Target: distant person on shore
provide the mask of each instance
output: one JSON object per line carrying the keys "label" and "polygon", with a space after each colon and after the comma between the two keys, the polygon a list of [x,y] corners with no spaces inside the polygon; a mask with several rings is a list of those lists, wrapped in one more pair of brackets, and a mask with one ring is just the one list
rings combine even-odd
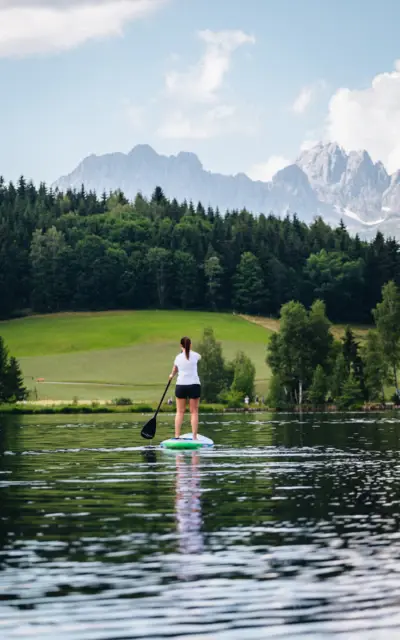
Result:
{"label": "distant person on shore", "polygon": [[249,397],[247,394],[244,400],[244,401],[247,407],[249,404]]}
{"label": "distant person on shore", "polygon": [[175,359],[172,371],[169,377],[171,381],[177,373],[178,374],[175,393],[176,399],[175,434],[175,438],[179,438],[186,408],[187,399],[189,401],[189,405],[191,417],[191,423],[193,439],[197,440],[198,428],[198,414],[201,392],[201,385],[197,369],[197,365],[201,358],[201,355],[191,349],[191,340],[187,337],[183,337],[180,342],[181,352]]}

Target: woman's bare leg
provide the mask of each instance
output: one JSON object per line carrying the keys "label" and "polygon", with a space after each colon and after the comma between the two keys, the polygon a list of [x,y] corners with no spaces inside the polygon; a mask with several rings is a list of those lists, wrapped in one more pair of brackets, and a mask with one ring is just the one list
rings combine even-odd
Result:
{"label": "woman's bare leg", "polygon": [[180,437],[181,427],[183,422],[186,406],[186,399],[176,398],[176,405],[175,428],[175,437],[178,438]]}
{"label": "woman's bare leg", "polygon": [[198,428],[198,421],[199,423],[198,412],[199,408],[200,398],[196,398],[198,399],[190,399],[191,426],[192,428],[193,439],[197,440]]}

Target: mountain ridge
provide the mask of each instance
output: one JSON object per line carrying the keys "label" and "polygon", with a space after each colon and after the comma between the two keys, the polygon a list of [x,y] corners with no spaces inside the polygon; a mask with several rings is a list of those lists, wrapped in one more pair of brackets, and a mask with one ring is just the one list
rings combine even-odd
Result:
{"label": "mountain ridge", "polygon": [[256,215],[261,213],[283,215],[296,213],[300,219],[310,223],[317,214],[330,224],[338,224],[342,217],[350,232],[369,238],[379,229],[386,235],[400,237],[400,169],[390,176],[380,161],[374,163],[366,150],[345,152],[337,143],[320,143],[301,153],[295,161],[277,172],[269,182],[254,181],[242,171],[232,176],[206,170],[196,154],[187,150],[171,156],[159,154],[148,144],[135,145],[127,154],[118,152],[101,155],[90,154],[69,174],[58,179],[52,186],[62,191],[81,188],[82,184],[89,190],[99,193],[121,189],[130,200],[139,192],[146,197],[150,197],[156,185],[162,187],[167,197],[196,202],[201,201],[204,206],[218,207],[221,211],[245,208]]}

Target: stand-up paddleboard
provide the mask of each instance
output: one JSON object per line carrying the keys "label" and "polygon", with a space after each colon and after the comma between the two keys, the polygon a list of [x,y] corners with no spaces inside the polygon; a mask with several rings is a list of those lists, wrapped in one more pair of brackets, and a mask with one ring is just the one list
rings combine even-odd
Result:
{"label": "stand-up paddleboard", "polygon": [[185,449],[196,449],[212,447],[214,444],[213,440],[204,436],[198,434],[198,440],[193,440],[192,433],[188,433],[183,435],[179,438],[172,438],[165,440],[161,442],[160,446],[167,449],[176,449],[180,450]]}

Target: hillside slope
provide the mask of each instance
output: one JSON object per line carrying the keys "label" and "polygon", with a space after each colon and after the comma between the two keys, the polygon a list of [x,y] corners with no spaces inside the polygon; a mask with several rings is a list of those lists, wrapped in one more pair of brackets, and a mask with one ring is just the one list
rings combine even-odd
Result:
{"label": "hillside slope", "polygon": [[192,337],[194,349],[200,340],[205,327],[212,326],[217,339],[222,342],[224,354],[229,361],[238,350],[243,350],[250,356],[256,366],[257,388],[260,394],[266,392],[270,372],[265,362],[266,346],[271,332],[232,314],[194,312],[142,311],[127,312],[75,313],[36,316],[0,323],[0,332],[12,353],[20,359],[27,387],[37,392],[37,399],[48,400],[111,400],[116,397],[128,396],[136,402],[156,400],[160,397],[172,367],[173,359],[179,351],[179,341],[184,334]]}

